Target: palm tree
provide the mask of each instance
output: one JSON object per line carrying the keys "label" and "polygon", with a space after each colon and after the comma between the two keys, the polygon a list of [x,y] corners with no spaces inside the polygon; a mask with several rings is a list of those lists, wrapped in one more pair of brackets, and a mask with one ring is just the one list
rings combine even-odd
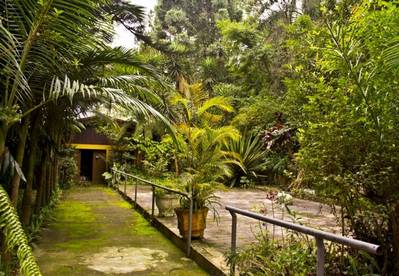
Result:
{"label": "palm tree", "polygon": [[[233,163],[240,166],[239,160],[234,153],[223,150],[223,144],[236,140],[240,137],[238,130],[231,126],[225,126],[219,127],[217,124],[221,122],[223,118],[223,112],[231,112],[234,110],[225,97],[217,97],[209,98],[199,83],[191,85],[184,81],[183,89],[173,97],[172,102],[179,110],[178,114],[180,115],[175,123],[179,148],[177,152],[176,156],[185,168],[186,189],[193,197],[195,211],[201,208],[208,204],[210,199],[213,199],[213,193],[223,176],[232,174],[229,165]],[[188,202],[182,202],[184,208]]]}
{"label": "palm tree", "polygon": [[[155,71],[139,62],[134,53],[123,49],[109,49],[103,39],[110,38],[112,31],[112,23],[107,15],[113,12],[111,0],[90,0],[86,1],[74,0],[67,1],[59,0],[8,0],[0,2],[0,83],[1,94],[0,99],[0,156],[5,156],[7,138],[12,127],[17,125],[21,126],[15,164],[22,164],[27,141],[29,149],[27,175],[27,187],[25,191],[23,221],[28,224],[30,217],[30,204],[34,169],[37,158],[35,152],[37,145],[41,138],[39,129],[45,129],[48,136],[57,146],[61,144],[62,125],[54,124],[55,115],[69,117],[77,112],[101,104],[116,104],[147,115],[152,114],[164,118],[145,101],[155,102],[158,98],[145,87],[148,80],[156,78]],[[10,215],[13,211],[6,194],[1,189],[0,200],[4,207],[0,211],[0,222],[6,229],[12,229],[18,233],[23,231],[16,216]],[[109,64],[120,64],[136,68],[134,73],[122,76],[110,75]],[[33,268],[34,262],[29,250],[19,254],[23,272],[28,275],[26,260]],[[19,169],[12,182],[12,200],[17,202],[21,173]],[[26,240],[20,235],[17,242],[13,241],[18,253],[27,248]],[[134,5],[124,5],[130,9],[126,13],[142,15],[141,9],[134,9]],[[48,170],[47,179],[56,179],[56,165]],[[49,168],[48,153],[42,156],[44,168]],[[15,237],[6,233],[5,239],[7,245]],[[46,187],[48,196],[54,187]],[[39,274],[33,269],[30,274],[35,275]],[[30,138],[27,131],[31,132]]]}
{"label": "palm tree", "polygon": [[[1,1],[0,44],[1,53],[0,58],[1,69],[0,80],[1,97],[0,102],[1,123],[0,128],[0,155],[5,157],[6,149],[6,141],[10,128],[22,118],[24,119],[24,128],[27,128],[30,120],[26,118],[34,110],[42,106],[50,100],[48,92],[50,88],[47,82],[40,78],[45,76],[45,80],[54,76],[47,74],[49,69],[57,68],[56,61],[67,57],[68,50],[67,45],[71,46],[76,42],[75,35],[81,40],[81,36],[89,37],[84,27],[92,24],[95,20],[94,13],[95,4],[78,1],[70,1],[72,5],[67,5],[62,1],[25,1],[17,0],[15,1]],[[14,243],[17,252],[24,252],[18,255],[22,268],[25,274],[39,275],[38,269],[25,270],[28,266],[37,267],[31,254],[30,250],[23,250],[29,247],[23,235],[12,236],[3,231],[4,237],[3,250],[6,244]],[[3,205],[1,212],[1,223],[5,230],[23,233],[21,226],[7,198],[3,191],[0,195]],[[39,103],[34,97],[35,93],[41,95]],[[25,137],[27,131],[22,131]],[[27,266],[25,260],[30,264]]]}
{"label": "palm tree", "polygon": [[[53,100],[65,95],[71,97],[77,92],[87,96],[110,97],[114,100],[125,101],[129,98],[119,91],[104,88],[104,85],[95,87],[91,84],[83,85],[69,75],[70,71],[65,72],[65,64],[80,67],[81,63],[93,65],[105,65],[115,61],[124,59],[124,63],[137,66],[141,63],[133,58],[130,52],[122,49],[106,49],[103,39],[95,33],[108,34],[112,33],[112,22],[104,22],[104,16],[97,16],[111,10],[108,8],[113,2],[109,0],[95,1],[82,1],[76,0],[68,1],[68,5],[62,0],[17,0],[13,1],[2,1],[1,6],[3,20],[0,24],[0,50],[6,54],[0,55],[2,70],[0,81],[2,92],[0,101],[1,107],[1,117],[0,140],[0,156],[5,150],[5,143],[8,131],[12,125],[36,109]],[[132,80],[127,78],[113,79],[114,84],[121,85]],[[130,100],[129,102],[144,111],[148,111],[147,106]],[[86,53],[86,60],[79,57],[81,53]],[[142,70],[150,71],[150,69],[142,66]],[[90,70],[91,66],[85,67]],[[142,10],[138,9],[138,13]]]}
{"label": "palm tree", "polygon": [[[60,99],[53,103],[49,104],[40,110],[45,113],[44,118],[51,118],[51,120],[43,120],[45,123],[44,128],[51,142],[46,144],[54,145],[56,149],[61,147],[63,141],[61,136],[68,136],[64,131],[71,122],[68,118],[75,117],[81,112],[94,107],[112,102],[113,105],[117,105],[133,112],[144,114],[151,113],[159,118],[163,118],[159,113],[144,101],[155,103],[159,102],[158,96],[147,88],[157,81],[150,68],[134,59],[134,53],[130,51],[124,51],[121,49],[100,49],[95,53],[92,52],[80,54],[82,58],[80,64],[77,68],[69,68],[67,65],[64,69],[77,79],[82,87],[84,82],[99,90],[89,95],[77,93],[73,93],[74,97],[70,99],[66,98]],[[28,162],[27,187],[25,191],[22,219],[25,225],[29,223],[30,215],[30,206],[32,190],[32,176],[35,162]],[[102,67],[110,66],[117,64],[121,64],[131,69],[149,71],[151,75],[131,75],[114,76],[109,69],[103,70]],[[56,167],[57,162],[54,159],[53,162],[46,162],[55,165],[53,174],[58,175]],[[30,155],[34,159],[36,155],[32,144]],[[57,89],[62,90],[62,82]],[[108,90],[112,92],[103,93]]]}

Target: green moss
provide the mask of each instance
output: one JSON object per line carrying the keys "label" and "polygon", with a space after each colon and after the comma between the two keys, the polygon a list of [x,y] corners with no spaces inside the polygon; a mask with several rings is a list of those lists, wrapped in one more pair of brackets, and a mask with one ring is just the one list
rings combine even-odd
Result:
{"label": "green moss", "polygon": [[125,201],[118,201],[114,203],[116,204],[115,205],[122,208],[128,209],[132,209],[132,205],[129,203]]}
{"label": "green moss", "polygon": [[108,239],[103,238],[99,238],[97,239],[93,239],[87,240],[89,239],[84,239],[72,240],[67,242],[55,244],[55,248],[64,250],[68,250],[74,252],[92,252],[96,251],[101,247],[106,246],[107,240]]}
{"label": "green moss", "polygon": [[105,188],[106,187],[102,188],[102,189],[104,193],[113,197],[116,197],[117,195],[117,193],[111,188],[107,187]]}
{"label": "green moss", "polygon": [[39,244],[39,248],[46,253],[39,256],[39,263],[45,275],[105,275],[101,272],[97,272],[82,264],[82,260],[86,259],[99,252],[105,247],[138,248],[146,248],[165,251],[168,255],[167,261],[162,268],[150,269],[137,275],[170,275],[163,272],[171,270],[171,275],[206,275],[193,262],[181,261],[184,253],[176,247],[138,213],[131,209],[131,205],[120,198],[118,194],[110,189],[102,187],[89,188],[87,189],[71,189],[65,199],[60,204],[56,210],[54,220],[49,226],[50,231],[42,238],[47,242]]}
{"label": "green moss", "polygon": [[73,201],[63,201],[58,207],[55,212],[55,217],[57,221],[78,221],[91,222],[95,221],[95,217],[93,215],[92,211],[91,206],[85,203]]}
{"label": "green moss", "polygon": [[[74,265],[72,266],[64,266],[56,267],[56,269],[52,271],[51,270],[51,275],[63,276],[76,275],[87,275],[87,269],[85,266],[81,265]],[[97,274],[89,274],[92,275],[99,275]]]}
{"label": "green moss", "polygon": [[145,218],[138,213],[136,212],[133,213],[134,221],[134,226],[133,231],[135,235],[149,236],[153,236],[159,234],[159,232],[153,227],[151,225]]}

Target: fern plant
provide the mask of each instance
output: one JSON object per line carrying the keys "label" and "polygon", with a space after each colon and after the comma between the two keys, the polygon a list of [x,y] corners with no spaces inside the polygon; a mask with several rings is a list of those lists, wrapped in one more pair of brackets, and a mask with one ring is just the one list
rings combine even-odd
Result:
{"label": "fern plant", "polygon": [[24,275],[31,276],[37,276],[42,275],[33,255],[31,247],[29,246],[27,237],[17,215],[15,210],[10,201],[6,192],[0,184],[0,226],[5,240],[5,244],[8,250],[15,251],[19,262],[21,271]]}

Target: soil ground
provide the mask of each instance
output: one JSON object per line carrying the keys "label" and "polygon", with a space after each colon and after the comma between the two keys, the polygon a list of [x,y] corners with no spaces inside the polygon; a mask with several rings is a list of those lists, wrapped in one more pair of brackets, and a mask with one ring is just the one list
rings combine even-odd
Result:
{"label": "soil ground", "polygon": [[44,276],[81,275],[89,276],[104,275],[201,275],[209,275],[203,271],[191,260],[185,257],[183,252],[174,245],[154,228],[113,190],[103,187],[86,187],[82,188],[73,188],[65,192],[60,202],[47,226],[42,232],[38,242],[35,246],[34,253]]}

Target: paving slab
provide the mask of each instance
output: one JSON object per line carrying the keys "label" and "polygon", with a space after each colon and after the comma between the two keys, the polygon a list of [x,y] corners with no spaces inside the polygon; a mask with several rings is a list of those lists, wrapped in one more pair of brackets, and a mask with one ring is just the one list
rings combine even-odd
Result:
{"label": "paving slab", "polygon": [[44,276],[83,275],[87,276],[108,275],[193,275],[209,275],[190,259],[186,258],[183,252],[154,228],[138,213],[113,190],[105,187],[86,187],[82,188],[73,188],[64,192],[62,199],[54,212],[54,216],[43,231],[38,241],[34,246],[34,253]]}

